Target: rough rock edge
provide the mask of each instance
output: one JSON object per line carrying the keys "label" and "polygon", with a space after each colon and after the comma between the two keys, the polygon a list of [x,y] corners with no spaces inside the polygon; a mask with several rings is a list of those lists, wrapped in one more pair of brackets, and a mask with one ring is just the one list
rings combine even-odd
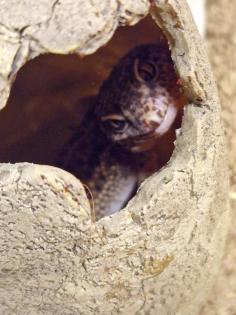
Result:
{"label": "rough rock edge", "polygon": [[[90,54],[106,43],[112,36],[119,25],[132,25],[148,14],[150,3],[146,0],[131,1],[113,0],[99,1],[101,0],[85,1],[81,0],[75,2],[66,0],[46,2],[40,7],[33,1],[30,2],[25,0],[18,2],[14,0],[10,0],[0,12],[3,16],[0,25],[0,47],[1,51],[0,62],[0,88],[1,94],[0,105],[0,109],[5,106],[10,90],[10,86],[13,82],[17,71],[29,60],[45,53],[60,53],[65,54],[75,52],[82,55]],[[34,12],[38,12],[33,21],[28,12]],[[20,10],[22,16],[18,20],[14,13]],[[79,19],[76,17],[82,12],[84,12]],[[103,10],[107,16],[104,20]],[[15,23],[8,19],[16,19]]]}
{"label": "rough rock edge", "polygon": [[[190,102],[186,109],[183,124],[176,143],[176,149],[170,162],[159,174],[153,176],[145,181],[137,194],[123,211],[92,224],[89,216],[81,217],[71,215],[71,205],[66,196],[62,193],[58,199],[53,189],[42,183],[42,173],[31,180],[32,169],[37,171],[39,166],[15,165],[2,165],[1,169],[5,175],[2,181],[1,196],[5,201],[1,207],[1,216],[4,226],[1,246],[6,255],[2,256],[3,261],[1,269],[1,313],[6,314],[56,314],[97,314],[173,314],[182,315],[197,314],[205,301],[217,273],[228,223],[228,202],[227,198],[228,186],[224,161],[225,155],[223,132],[219,115],[219,104],[206,56],[184,1],[156,1],[156,4],[162,11],[159,23],[169,37],[174,61],[186,88],[189,92]],[[57,170],[65,183],[71,184],[72,177],[66,179],[64,172]],[[14,173],[26,169],[16,181]],[[177,53],[182,46],[186,49],[185,55]],[[180,20],[181,29],[172,27]],[[27,220],[27,235],[22,230]],[[30,210],[35,201],[39,208]],[[18,199],[14,187],[18,187]],[[46,177],[49,169],[44,169]]]}

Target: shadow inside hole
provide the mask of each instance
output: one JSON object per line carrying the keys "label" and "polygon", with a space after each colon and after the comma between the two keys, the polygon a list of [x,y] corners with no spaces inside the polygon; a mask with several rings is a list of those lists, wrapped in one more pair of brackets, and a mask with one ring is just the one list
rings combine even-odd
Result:
{"label": "shadow inside hole", "polygon": [[[133,48],[141,44],[156,43],[164,36],[149,16],[133,27],[123,27],[118,29],[108,44],[92,55],[81,58],[76,55],[42,55],[28,62],[18,73],[11,92],[7,105],[0,113],[0,133],[1,137],[0,148],[0,162],[29,162],[41,164],[55,165],[61,150],[67,142],[76,132],[85,114],[95,100],[101,84],[108,76],[113,67],[119,59]],[[157,141],[159,166],[163,166],[170,158],[174,149],[175,129],[181,126],[182,109],[180,109],[178,118],[170,131]]]}

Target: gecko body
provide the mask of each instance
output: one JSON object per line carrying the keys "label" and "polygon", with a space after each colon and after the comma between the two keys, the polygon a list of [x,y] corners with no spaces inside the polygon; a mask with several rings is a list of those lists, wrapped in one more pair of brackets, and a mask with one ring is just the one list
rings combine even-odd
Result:
{"label": "gecko body", "polygon": [[175,121],[180,107],[184,104],[185,99],[177,84],[178,78],[175,72],[168,45],[162,43],[138,46],[121,59],[101,86],[96,101],[84,118],[76,134],[66,146],[60,155],[64,158],[60,160],[59,166],[76,175],[91,191],[93,196],[97,218],[114,213],[122,208],[135,192],[141,179],[149,175],[159,168],[157,145],[158,139],[164,136],[168,132]]}

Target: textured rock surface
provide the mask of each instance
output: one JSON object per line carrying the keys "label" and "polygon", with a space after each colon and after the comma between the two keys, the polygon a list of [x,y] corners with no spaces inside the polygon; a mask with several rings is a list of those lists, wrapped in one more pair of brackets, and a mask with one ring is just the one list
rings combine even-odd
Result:
{"label": "textured rock surface", "polygon": [[[0,165],[1,189],[1,247],[0,304],[2,314],[147,314],[177,314],[181,315],[198,314],[214,281],[221,257],[228,220],[228,185],[224,143],[219,104],[203,45],[197,34],[187,7],[184,1],[158,1],[153,1],[152,14],[165,33],[172,49],[172,55],[189,100],[172,159],[161,172],[147,179],[124,210],[93,224],[87,202],[84,198],[84,191],[78,181],[64,172],[49,167],[25,164],[4,164]],[[147,13],[148,5],[145,1],[138,0],[132,16],[128,2],[115,1],[107,1],[105,9],[98,1],[79,1],[75,9],[75,1],[57,1],[48,8],[48,1],[39,1],[35,15],[13,19],[14,11],[23,10],[25,2],[30,9],[30,1],[21,2],[21,8],[15,0],[15,10],[6,8],[9,2],[2,1],[0,9],[10,13],[2,22],[6,37],[10,38],[12,28],[19,35],[32,29],[25,26],[32,23],[35,28],[34,34],[29,35],[24,47],[32,43],[30,57],[46,51],[61,51],[66,52],[76,49],[82,53],[90,53],[108,40],[113,33],[119,21],[131,24]],[[1,71],[3,80],[13,77],[16,59],[21,66],[25,60],[24,54],[20,52],[17,58],[12,53],[12,62],[1,60],[0,64],[6,65]],[[78,21],[77,28],[65,35],[64,28],[72,9]],[[86,20],[81,4],[91,5]],[[92,22],[93,27],[87,22],[91,12]],[[58,38],[53,43],[51,33]],[[94,10],[99,10],[99,21]],[[79,21],[77,14],[84,15]],[[63,9],[60,3],[67,5]]]}
{"label": "textured rock surface", "polygon": [[145,0],[141,0],[135,1],[135,6],[132,0],[127,1],[107,0],[103,1],[97,0],[90,1],[54,0],[42,0],[38,2],[31,0],[22,0],[24,1],[10,0],[8,1],[0,0],[0,15],[1,19],[0,28],[0,89],[1,95],[0,104],[0,108],[4,106],[9,93],[9,83],[12,82],[17,71],[26,61],[40,54],[51,52],[58,53],[71,53],[75,51],[81,54],[85,54],[92,53],[110,39],[118,25],[133,24],[146,15],[149,8],[149,1]]}
{"label": "textured rock surface", "polygon": [[235,133],[236,111],[235,102],[236,104],[236,62],[236,36],[234,31],[236,28],[235,11],[236,13],[236,2],[228,0],[208,0],[208,42],[210,57],[218,86],[223,109],[222,115],[226,128],[227,142],[227,146],[229,154],[230,182],[230,192],[232,215],[231,223],[220,273],[216,285],[207,305],[202,313],[205,315],[232,315],[236,314],[236,227],[236,167],[235,163],[236,141]]}

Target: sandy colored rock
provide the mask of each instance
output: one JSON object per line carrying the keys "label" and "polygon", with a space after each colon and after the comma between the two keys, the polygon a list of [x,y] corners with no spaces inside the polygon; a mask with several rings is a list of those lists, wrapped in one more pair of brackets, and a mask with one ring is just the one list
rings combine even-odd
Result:
{"label": "sandy colored rock", "polygon": [[[224,134],[220,118],[220,106],[204,47],[197,33],[185,1],[156,1],[152,5],[151,14],[168,38],[176,68],[189,101],[185,110],[182,127],[178,132],[175,151],[167,166],[144,182],[136,195],[123,210],[110,217],[103,218],[94,225],[82,185],[74,177],[52,167],[24,164],[4,164],[0,165],[1,187],[1,247],[0,302],[0,309],[3,314],[158,314],[194,315],[199,313],[215,280],[223,250],[228,223],[228,181],[225,155]],[[132,24],[147,14],[148,2],[139,0],[133,8],[128,2],[114,1],[101,2],[95,1],[67,1],[53,2],[48,10],[48,2],[39,1],[36,17],[25,13],[33,9],[34,3],[29,1],[14,2],[15,10],[5,7],[13,3],[3,1],[4,12],[9,12],[2,23],[6,33],[13,31],[12,37],[27,33],[26,38],[21,41],[19,57],[10,58],[8,72],[4,72],[9,63],[0,62],[6,66],[1,72],[5,85],[4,92],[8,89],[16,70],[29,58],[43,52],[69,52],[75,49],[84,54],[93,52],[111,37],[119,23]],[[26,17],[13,19],[16,10],[23,10]],[[30,55],[21,52],[27,47],[31,46]]]}
{"label": "sandy colored rock", "polygon": [[236,29],[236,22],[235,18],[236,6],[236,2],[221,0],[214,1],[208,0],[208,21],[207,36],[210,58],[217,83],[222,104],[222,116],[225,124],[228,153],[229,157],[230,179],[230,193],[232,217],[224,255],[218,279],[208,303],[201,314],[208,315],[232,315],[236,314],[236,232],[235,228],[236,216],[236,170],[235,163],[236,141],[235,133],[236,111],[235,102],[236,104],[236,62],[236,38],[234,30]]}
{"label": "sandy colored rock", "polygon": [[[135,6],[131,0],[122,2],[114,0],[107,0],[103,1],[97,0],[90,1],[52,0],[48,1],[44,0],[37,2],[30,0],[25,0],[21,1],[13,0],[8,1],[0,0],[0,15],[1,19],[0,30],[0,48],[1,52],[0,59],[0,91],[1,91],[0,108],[4,107],[9,93],[9,85],[12,81],[17,71],[28,60],[40,54],[47,53],[69,53],[76,52],[80,54],[88,54],[93,52],[103,45],[111,38],[119,24],[133,24],[146,15],[150,5],[148,0],[141,0],[135,1]],[[132,6],[132,14],[130,9]]]}

